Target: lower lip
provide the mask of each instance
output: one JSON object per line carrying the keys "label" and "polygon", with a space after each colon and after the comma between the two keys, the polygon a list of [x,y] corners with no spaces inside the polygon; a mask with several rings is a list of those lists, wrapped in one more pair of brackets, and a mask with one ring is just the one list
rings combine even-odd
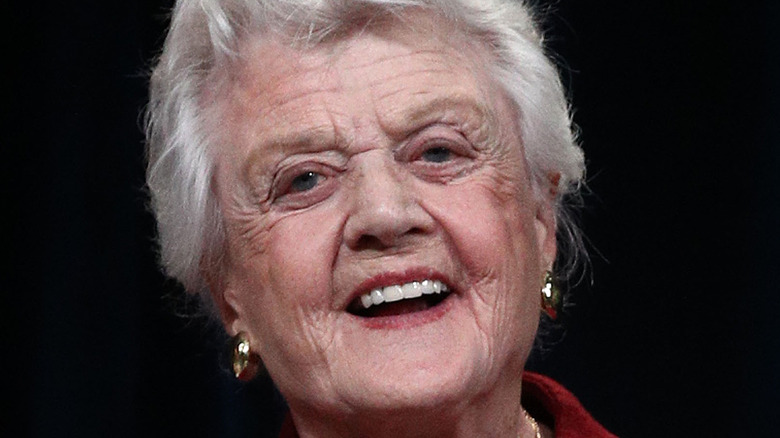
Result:
{"label": "lower lip", "polygon": [[458,298],[455,293],[451,293],[449,296],[437,305],[428,309],[422,311],[390,316],[364,317],[352,316],[363,326],[370,329],[406,329],[416,327],[434,322],[440,319],[451,310],[455,302]]}

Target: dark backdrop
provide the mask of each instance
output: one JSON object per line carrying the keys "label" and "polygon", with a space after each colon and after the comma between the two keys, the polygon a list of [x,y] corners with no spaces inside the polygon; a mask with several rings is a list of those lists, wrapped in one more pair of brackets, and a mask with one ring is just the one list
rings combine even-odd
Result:
{"label": "dark backdrop", "polygon": [[[550,43],[566,62],[566,81],[571,90],[588,162],[591,191],[581,220],[591,244],[593,280],[576,288],[577,306],[556,349],[533,367],[556,377],[576,393],[599,420],[621,436],[771,436],[780,424],[775,412],[780,405],[780,308],[778,262],[780,251],[780,133],[780,66],[776,55],[780,52],[780,3],[773,1],[645,2],[560,0],[549,17]],[[162,38],[168,1],[79,1],[5,5],[7,41],[6,124],[2,161],[5,249],[2,300],[4,398],[12,404],[3,411],[2,436],[224,436],[273,436],[281,405],[267,381],[246,387],[235,383],[218,364],[221,341],[212,327],[176,315],[189,311],[180,290],[157,273],[152,246],[153,222],[144,207],[142,141],[138,114],[145,102],[146,69]]]}

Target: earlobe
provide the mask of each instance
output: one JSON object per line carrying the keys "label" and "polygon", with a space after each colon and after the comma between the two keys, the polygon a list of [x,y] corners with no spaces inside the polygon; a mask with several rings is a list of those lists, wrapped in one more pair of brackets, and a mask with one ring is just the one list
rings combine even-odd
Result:
{"label": "earlobe", "polygon": [[233,289],[229,287],[226,287],[221,294],[220,316],[226,331],[231,335],[234,335],[246,330],[240,319],[241,312]]}
{"label": "earlobe", "polygon": [[200,273],[205,282],[214,308],[218,313],[224,329],[227,334],[232,338],[241,333],[249,333],[245,318],[241,317],[244,313],[240,304],[242,302],[238,298],[238,291],[234,286],[235,282],[231,278],[226,260],[223,257],[218,263],[208,264],[202,261],[200,265]]}
{"label": "earlobe", "polygon": [[206,281],[209,294],[214,306],[217,310],[226,332],[232,336],[240,332],[242,330],[236,326],[239,319],[239,311],[235,297],[234,291],[230,285],[232,283],[221,273],[216,274],[211,270],[205,270],[201,269],[201,274]]}
{"label": "earlobe", "polygon": [[242,313],[241,308],[231,281],[223,274],[218,277],[203,275],[207,280],[210,295],[219,314],[225,331],[230,338],[230,363],[237,379],[244,381],[251,380],[257,373],[261,366],[258,344],[251,341],[248,328],[245,323],[245,319],[241,318]]}
{"label": "earlobe", "polygon": [[537,236],[537,246],[539,250],[541,266],[542,270],[551,270],[557,254],[556,220],[553,206],[545,201],[539,203],[535,220]]}
{"label": "earlobe", "polygon": [[561,176],[559,172],[549,172],[547,175],[547,181],[549,184],[543,192],[543,199],[539,202],[536,216],[537,228],[538,247],[541,255],[542,268],[546,270],[551,270],[557,254],[557,240],[556,235],[557,225],[557,221],[555,213],[555,203],[559,192],[558,187]]}

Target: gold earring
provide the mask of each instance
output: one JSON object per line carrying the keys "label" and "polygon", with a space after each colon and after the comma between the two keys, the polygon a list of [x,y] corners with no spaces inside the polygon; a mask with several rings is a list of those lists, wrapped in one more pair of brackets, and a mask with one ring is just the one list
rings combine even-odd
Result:
{"label": "gold earring", "polygon": [[251,346],[245,332],[240,332],[230,339],[230,356],[232,368],[235,377],[240,381],[247,382],[251,380],[257,375],[259,368],[259,357],[251,352]]}
{"label": "gold earring", "polygon": [[551,319],[555,320],[560,312],[562,303],[561,293],[554,279],[551,271],[546,271],[541,290],[541,308]]}

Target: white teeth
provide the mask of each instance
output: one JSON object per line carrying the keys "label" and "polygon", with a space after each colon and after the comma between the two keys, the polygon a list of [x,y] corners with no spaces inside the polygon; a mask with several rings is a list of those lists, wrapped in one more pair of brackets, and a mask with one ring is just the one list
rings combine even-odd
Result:
{"label": "white teeth", "polygon": [[401,286],[393,285],[395,286],[389,286],[384,288],[382,292],[385,302],[393,302],[403,300],[404,296]]}
{"label": "white teeth", "polygon": [[372,303],[372,304],[376,305],[380,304],[384,302],[384,297],[381,289],[375,289],[370,292],[370,296]]}
{"label": "white teeth", "polygon": [[420,283],[420,287],[422,294],[427,294],[425,295],[433,294],[434,292],[434,282],[430,280],[425,280]]}
{"label": "white teeth", "polygon": [[395,285],[374,289],[360,297],[361,304],[365,309],[369,308],[373,305],[378,305],[384,302],[395,302],[404,299],[410,299],[419,297],[423,295],[438,294],[442,292],[449,292],[448,286],[440,281],[436,280],[424,280],[417,283],[417,281],[400,285]]}
{"label": "white teeth", "polygon": [[413,283],[408,283],[402,286],[403,298],[416,298],[421,296],[422,294],[421,286],[419,282],[411,282]]}
{"label": "white teeth", "polygon": [[361,301],[364,308],[369,308],[373,303],[372,299],[371,294],[365,294],[361,296]]}

